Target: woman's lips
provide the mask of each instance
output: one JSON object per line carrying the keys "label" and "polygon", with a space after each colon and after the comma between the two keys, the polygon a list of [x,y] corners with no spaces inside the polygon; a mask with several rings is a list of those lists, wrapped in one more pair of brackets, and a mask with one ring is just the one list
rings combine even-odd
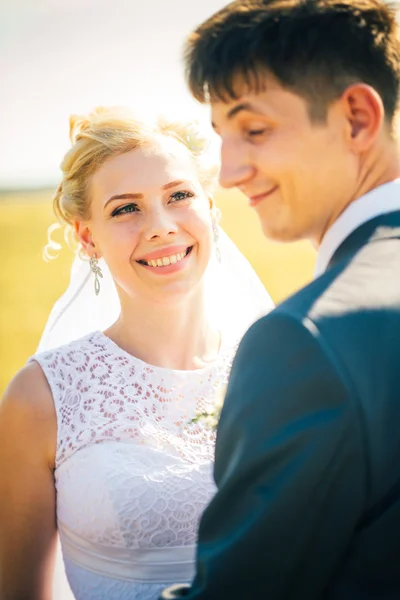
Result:
{"label": "woman's lips", "polygon": [[152,266],[145,264],[142,262],[137,263],[144,268],[158,275],[166,275],[178,272],[182,270],[186,265],[188,261],[190,255],[194,247],[192,246],[186,249],[186,255],[181,259],[178,262],[160,266]]}
{"label": "woman's lips", "polygon": [[147,262],[153,259],[161,258],[162,257],[166,257],[183,252],[187,252],[189,245],[176,245],[172,246],[168,246],[163,248],[158,248],[135,260],[138,262],[145,261]]}

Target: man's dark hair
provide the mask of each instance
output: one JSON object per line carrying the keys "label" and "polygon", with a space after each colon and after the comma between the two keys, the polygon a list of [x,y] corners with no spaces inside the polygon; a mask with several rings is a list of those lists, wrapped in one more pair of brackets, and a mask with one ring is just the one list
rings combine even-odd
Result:
{"label": "man's dark hair", "polygon": [[243,92],[243,83],[246,91],[262,92],[266,74],[271,75],[284,87],[303,97],[308,103],[311,118],[316,121],[324,121],[329,104],[338,99],[347,87],[353,83],[360,82],[371,85],[381,97],[385,110],[386,121],[392,122],[399,103],[400,71],[400,45],[395,7],[381,0],[236,0],[218,12],[197,28],[188,40],[185,53],[187,78],[191,92],[200,102],[237,99]]}

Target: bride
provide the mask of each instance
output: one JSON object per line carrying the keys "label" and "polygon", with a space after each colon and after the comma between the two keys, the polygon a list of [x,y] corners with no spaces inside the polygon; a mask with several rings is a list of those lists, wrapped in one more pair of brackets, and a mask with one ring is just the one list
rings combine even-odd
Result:
{"label": "bride", "polygon": [[248,263],[218,226],[218,215],[212,195],[217,173],[207,159],[207,145],[192,125],[138,122],[128,110],[99,108],[85,118],[71,118],[72,146],[62,162],[63,178],[54,200],[55,213],[64,224],[73,228],[86,260],[76,257],[69,288],[52,310],[37,353],[10,383],[0,407],[0,503],[2,526],[0,541],[0,597],[9,600],[48,600],[51,595],[58,532],[69,585],[76,600],[153,600],[171,582],[192,580],[197,529],[200,515],[214,493],[212,470],[215,435],[202,421],[193,421],[199,412],[209,409],[222,393],[239,339],[249,325],[272,307],[272,302]]}

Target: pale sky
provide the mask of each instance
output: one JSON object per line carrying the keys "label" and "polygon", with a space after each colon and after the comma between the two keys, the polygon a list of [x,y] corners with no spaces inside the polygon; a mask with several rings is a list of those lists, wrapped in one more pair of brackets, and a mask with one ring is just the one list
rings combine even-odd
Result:
{"label": "pale sky", "polygon": [[193,103],[183,80],[182,48],[186,35],[199,23],[226,4],[229,0],[0,0],[0,188],[53,185],[59,180],[59,164],[69,145],[68,117],[72,113],[84,113],[99,105],[124,105],[154,114],[159,113],[187,116],[198,116],[208,123],[208,112]]}
{"label": "pale sky", "polygon": [[183,77],[182,48],[187,33],[211,14],[226,4],[229,0],[0,0],[0,188],[51,185],[58,181],[60,162],[69,145],[68,117],[72,113],[86,112],[98,105],[125,105],[143,111],[200,117],[205,123],[209,119],[205,109],[196,106],[186,89]]}

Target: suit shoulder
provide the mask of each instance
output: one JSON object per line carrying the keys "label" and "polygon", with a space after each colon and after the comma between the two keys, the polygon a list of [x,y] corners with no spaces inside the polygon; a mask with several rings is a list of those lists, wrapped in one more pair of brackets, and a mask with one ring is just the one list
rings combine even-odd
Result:
{"label": "suit shoulder", "polygon": [[[329,315],[329,301],[325,302],[327,292],[332,284],[334,277],[332,271],[305,286],[252,325],[242,340],[247,347],[252,344],[258,345],[262,344],[265,350],[273,348],[275,352],[283,351],[289,344],[302,347],[311,345],[317,353],[322,352],[327,353],[326,341],[322,332],[320,314]],[[321,304],[325,307],[317,315],[314,308]]]}
{"label": "suit shoulder", "polygon": [[250,327],[239,346],[239,350],[245,346],[252,346],[256,347],[263,346],[264,351],[268,351],[268,347],[276,352],[298,342],[303,344],[308,339],[314,338],[318,346],[319,342],[317,340],[318,336],[316,327],[308,318],[304,318],[300,311],[290,310],[290,307],[279,306],[268,314],[257,321]]}
{"label": "suit shoulder", "polygon": [[312,281],[289,297],[267,314],[255,322],[249,330],[253,333],[262,332],[265,328],[269,328],[275,325],[283,326],[285,325],[297,329],[298,327],[307,329],[304,325],[304,318],[308,316],[311,308],[317,299],[323,295],[325,290],[329,287],[331,281],[331,277],[325,275],[316,280]]}

